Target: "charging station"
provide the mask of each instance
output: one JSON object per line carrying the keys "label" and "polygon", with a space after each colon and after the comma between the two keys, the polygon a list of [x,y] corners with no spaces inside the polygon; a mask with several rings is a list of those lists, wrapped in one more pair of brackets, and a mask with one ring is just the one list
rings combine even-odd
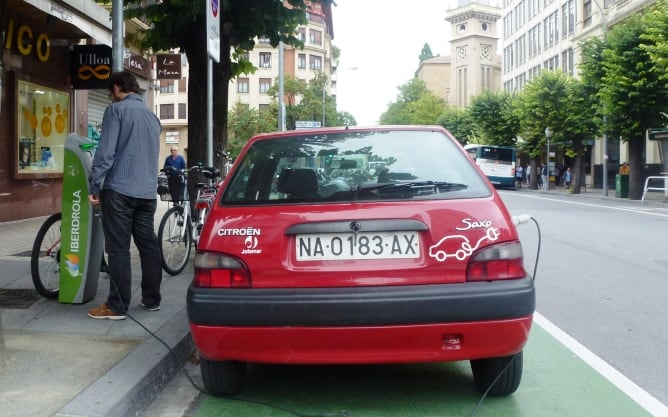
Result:
{"label": "charging station", "polygon": [[90,301],[96,295],[103,253],[103,243],[104,239],[99,209],[94,208],[88,201],[89,189],[88,180],[92,167],[93,156],[97,143],[81,135],[70,133],[65,140],[62,191],[62,212],[60,258],[60,271],[59,302],[81,304]]}

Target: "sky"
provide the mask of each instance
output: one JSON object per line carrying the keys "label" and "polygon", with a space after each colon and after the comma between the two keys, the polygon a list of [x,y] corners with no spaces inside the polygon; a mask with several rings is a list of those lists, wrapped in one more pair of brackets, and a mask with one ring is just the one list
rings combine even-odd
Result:
{"label": "sky", "polygon": [[395,101],[399,87],[412,79],[419,66],[419,57],[425,43],[429,44],[433,55],[450,56],[450,23],[445,21],[446,9],[457,6],[457,0],[414,0],[410,1],[388,0],[336,0],[336,5],[332,6],[334,35],[333,44],[341,50],[337,78],[337,106],[339,111],[346,111],[352,114],[360,127],[377,124],[382,113],[386,110],[389,103]]}

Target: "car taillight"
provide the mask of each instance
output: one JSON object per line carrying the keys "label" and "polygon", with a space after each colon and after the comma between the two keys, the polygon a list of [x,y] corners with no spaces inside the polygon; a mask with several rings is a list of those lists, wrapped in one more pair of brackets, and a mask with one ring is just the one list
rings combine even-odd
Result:
{"label": "car taillight", "polygon": [[238,259],[228,255],[220,254],[209,252],[198,252],[195,256],[195,263],[193,285],[198,287],[219,288],[251,288],[251,278],[250,273],[244,263]]}
{"label": "car taillight", "polygon": [[473,255],[470,260],[467,269],[467,281],[486,281],[524,278],[527,275],[523,265],[523,253],[520,241],[515,241],[489,246],[484,248]]}

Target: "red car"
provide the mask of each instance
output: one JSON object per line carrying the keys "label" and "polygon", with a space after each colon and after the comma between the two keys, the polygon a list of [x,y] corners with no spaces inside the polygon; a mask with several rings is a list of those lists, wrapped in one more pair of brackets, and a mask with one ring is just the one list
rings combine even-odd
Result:
{"label": "red car", "polygon": [[382,126],[373,128],[336,128],[257,135],[247,143],[225,180],[203,230],[195,259],[195,274],[187,296],[188,315],[194,342],[200,353],[202,377],[207,390],[214,395],[230,395],[242,389],[246,363],[313,364],[365,364],[427,362],[470,360],[475,386],[483,392],[491,386],[491,395],[507,395],[519,388],[522,372],[522,351],[530,331],[535,304],[535,287],[524,267],[522,248],[510,215],[495,190],[448,131],[438,126]]}

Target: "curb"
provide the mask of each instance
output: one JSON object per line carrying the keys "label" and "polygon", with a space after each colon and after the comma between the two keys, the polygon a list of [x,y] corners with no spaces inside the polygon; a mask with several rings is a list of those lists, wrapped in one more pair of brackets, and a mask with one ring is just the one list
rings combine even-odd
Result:
{"label": "curb", "polygon": [[100,378],[80,393],[56,413],[53,417],[121,417],[138,416],[144,411],[182,368],[194,350],[185,308],[183,308],[155,333],[172,349],[173,354],[158,340],[150,335],[135,349]]}

